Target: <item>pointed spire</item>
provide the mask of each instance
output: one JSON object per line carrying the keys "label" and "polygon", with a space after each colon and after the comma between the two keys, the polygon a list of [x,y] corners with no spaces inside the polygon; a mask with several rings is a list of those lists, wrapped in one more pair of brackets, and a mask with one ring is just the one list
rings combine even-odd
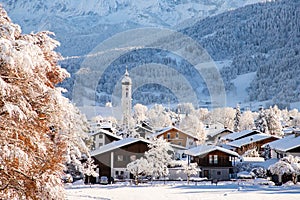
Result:
{"label": "pointed spire", "polygon": [[128,70],[128,66],[126,64],[126,67],[125,76],[129,76]]}
{"label": "pointed spire", "polygon": [[128,85],[129,83],[131,86],[131,78],[129,76],[128,70],[126,65],[126,70],[124,76],[124,78],[122,80],[122,84]]}

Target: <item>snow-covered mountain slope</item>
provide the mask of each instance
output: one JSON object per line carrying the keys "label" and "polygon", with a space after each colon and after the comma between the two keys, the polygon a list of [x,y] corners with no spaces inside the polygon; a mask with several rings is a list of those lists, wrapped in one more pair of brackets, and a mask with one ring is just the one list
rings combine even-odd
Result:
{"label": "snow-covered mountain slope", "polygon": [[266,0],[233,0],[229,1],[219,0],[136,0],[116,0],[112,1],[102,0],[83,0],[79,1],[69,0],[3,0],[2,3],[4,7],[8,12],[10,16],[16,23],[20,24],[25,32],[48,30],[55,32],[62,45],[60,49],[64,56],[82,55],[87,53],[102,40],[118,32],[132,28],[149,26],[160,27],[171,27],[189,24],[205,17],[217,14],[249,4],[264,1]]}
{"label": "snow-covered mountain slope", "polygon": [[[275,2],[258,4],[243,7],[246,5],[271,0],[233,0],[229,1],[219,0],[163,0],[159,1],[153,0],[117,0],[113,1],[97,0],[84,0],[80,1],[64,0],[28,0],[24,1],[16,0],[3,0],[2,4],[14,22],[20,24],[25,32],[48,30],[55,32],[57,39],[62,43],[58,50],[66,57],[71,56],[79,56],[74,59],[68,59],[62,62],[62,66],[68,69],[73,77],[63,84],[70,91],[66,96],[71,97],[75,71],[78,70],[83,59],[81,56],[89,53],[99,43],[117,33],[134,28],[145,27],[165,27],[177,29],[194,38],[209,52],[221,70],[231,103],[249,100],[253,101],[276,100],[280,99],[277,103],[286,103],[285,95],[289,97],[287,103],[297,101],[299,97],[299,84],[296,79],[299,69],[298,63],[299,53],[299,4],[297,0],[285,1],[279,0]],[[109,95],[110,87],[123,72],[119,69],[117,74],[109,78],[107,83],[103,84],[102,91],[97,92]],[[287,93],[288,89],[283,89],[283,85],[292,85],[293,92]],[[171,99],[170,94],[165,94],[161,99]],[[246,78],[247,87],[239,81]],[[243,95],[239,94],[232,96],[235,91],[242,91]],[[281,72],[286,72],[284,67],[289,68],[286,74]],[[291,76],[292,80],[287,81]],[[249,94],[245,92],[245,87]],[[106,101],[106,96],[102,103]],[[141,97],[138,102],[142,102]],[[269,80],[277,80],[273,82]]]}
{"label": "snow-covered mountain slope", "polygon": [[241,75],[254,72],[256,73],[248,88],[249,96],[247,98],[251,101],[268,101],[278,104],[282,107],[288,106],[293,102],[298,102],[300,99],[300,84],[299,80],[300,72],[300,7],[300,1],[296,0],[283,0],[281,1],[251,5],[241,8],[199,21],[195,25],[184,30],[186,34],[191,36],[198,41],[207,50],[214,60],[232,60],[231,65],[222,68],[221,72],[226,85],[227,91],[239,91],[236,87],[240,87],[235,80]]}

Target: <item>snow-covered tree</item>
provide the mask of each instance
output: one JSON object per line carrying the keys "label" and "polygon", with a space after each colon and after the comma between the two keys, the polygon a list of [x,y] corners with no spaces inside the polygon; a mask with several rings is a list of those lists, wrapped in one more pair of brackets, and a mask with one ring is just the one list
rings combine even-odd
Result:
{"label": "snow-covered tree", "polygon": [[168,111],[167,113],[162,105],[155,104],[147,113],[147,117],[151,126],[157,129],[164,127],[166,127],[172,125],[172,122],[170,117],[168,113]]}
{"label": "snow-covered tree", "polygon": [[141,157],[141,158],[134,161],[133,161],[127,165],[127,168],[130,173],[133,174],[133,175],[135,179],[135,183],[136,185],[138,184],[138,180],[140,176],[145,175],[151,171],[150,166],[148,162],[145,158]]}
{"label": "snow-covered tree", "polygon": [[234,123],[234,129],[232,129],[236,132],[240,131],[240,126],[241,114],[240,107],[241,106],[237,105],[235,110],[236,114],[235,112]]}
{"label": "snow-covered tree", "polygon": [[70,75],[57,64],[61,56],[53,50],[59,43],[51,38],[48,32],[33,33],[26,35],[22,34],[19,26],[12,23],[4,9],[0,6],[0,104],[0,139],[1,143],[0,148],[0,196],[4,199],[65,199],[64,194],[64,189],[61,179],[63,175],[64,165],[66,161],[66,153],[74,151],[80,150],[87,151],[82,137],[84,133],[82,126],[81,117],[70,101],[61,95],[62,89],[55,86]]}
{"label": "snow-covered tree", "polygon": [[296,183],[297,181],[297,177],[300,173],[300,158],[296,156],[296,157],[290,155],[281,159],[277,162],[269,167],[270,172],[279,176],[279,182],[283,182],[281,180],[282,175],[285,174],[292,174],[293,178],[293,182]]}
{"label": "snow-covered tree", "polygon": [[227,128],[232,130],[234,125],[234,121],[235,111],[234,109],[229,107],[224,107],[226,108],[217,108],[211,111],[210,114],[210,118],[212,123],[218,123],[216,122],[223,124],[224,127],[228,127]]}
{"label": "snow-covered tree", "polygon": [[90,156],[85,163],[83,165],[83,172],[87,177],[88,180],[87,181],[88,184],[90,184],[90,178],[91,176],[96,177],[97,177],[100,175],[95,171],[97,167],[98,166],[94,164],[94,161]]}
{"label": "snow-covered tree", "polygon": [[139,123],[145,120],[146,118],[146,114],[148,110],[149,109],[145,106],[141,104],[136,104],[133,108],[133,118],[137,124],[138,123]]}
{"label": "snow-covered tree", "polygon": [[265,110],[262,108],[260,108],[258,116],[256,120],[255,121],[256,128],[261,132],[264,133],[268,133],[268,125],[267,123]]}
{"label": "snow-covered tree", "polygon": [[197,175],[199,171],[199,169],[197,163],[186,163],[185,161],[183,165],[182,165],[184,169],[184,172],[187,176],[187,183],[188,185],[190,181],[190,177],[193,175]]}
{"label": "snow-covered tree", "polygon": [[249,110],[246,111],[242,113],[244,114],[241,115],[240,122],[240,130],[252,130],[255,126],[254,122],[253,113]]}
{"label": "snow-covered tree", "polygon": [[254,176],[252,177],[261,178],[265,178],[267,175],[267,170],[265,168],[261,167],[256,167],[252,169],[250,173],[250,175]]}
{"label": "snow-covered tree", "polygon": [[183,118],[180,123],[179,126],[182,130],[197,137],[199,141],[198,142],[199,144],[203,144],[205,142],[206,138],[206,132],[203,124],[195,114],[197,113],[193,112]]}
{"label": "snow-covered tree", "polygon": [[182,103],[177,105],[177,109],[178,113],[188,115],[194,112],[195,110],[195,109],[192,103]]}
{"label": "snow-covered tree", "polygon": [[150,144],[149,145],[149,149],[146,153],[145,151],[145,156],[149,164],[150,169],[152,169],[147,173],[150,175],[155,178],[156,177],[163,177],[168,175],[169,173],[168,168],[168,164],[169,164],[171,160],[172,154],[171,154],[173,150],[170,145],[170,143],[165,140],[161,138],[154,138]]}
{"label": "snow-covered tree", "polygon": [[270,134],[273,135],[279,136],[283,136],[282,126],[281,124],[280,117],[278,111],[275,107],[275,111],[271,106],[269,110],[268,109],[267,119],[266,117],[267,121],[268,129]]}

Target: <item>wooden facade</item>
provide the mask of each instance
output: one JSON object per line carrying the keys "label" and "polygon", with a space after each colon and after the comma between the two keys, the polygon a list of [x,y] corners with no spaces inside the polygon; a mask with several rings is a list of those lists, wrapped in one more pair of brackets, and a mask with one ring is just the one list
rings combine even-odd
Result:
{"label": "wooden facade", "polygon": [[235,164],[235,162],[236,156],[227,153],[219,150],[214,150],[204,155],[196,156],[192,157],[192,162],[196,162],[200,168],[201,169],[200,176],[200,177],[205,178],[209,180],[230,180],[230,178],[234,177],[233,168]]}
{"label": "wooden facade", "polygon": [[158,134],[157,135],[158,138],[161,137],[171,144],[178,145],[186,148],[190,148],[196,146],[196,141],[198,140],[196,137],[186,133],[174,127],[172,128],[171,128]]}
{"label": "wooden facade", "polygon": [[261,156],[263,153],[264,149],[262,147],[263,145],[274,141],[279,139],[274,137],[269,137],[269,138],[262,140],[258,141],[248,144],[242,146],[235,149],[235,150],[239,155],[243,155],[245,152],[251,149],[252,149],[256,148],[260,154]]}
{"label": "wooden facade", "polygon": [[134,143],[102,153],[103,154],[94,155],[95,162],[98,166],[99,170],[99,177],[103,176],[107,176],[110,180],[111,178],[116,179],[123,179],[130,178],[130,174],[126,171],[127,165],[127,164],[143,156],[145,152],[149,150],[148,143],[141,141],[139,141]]}

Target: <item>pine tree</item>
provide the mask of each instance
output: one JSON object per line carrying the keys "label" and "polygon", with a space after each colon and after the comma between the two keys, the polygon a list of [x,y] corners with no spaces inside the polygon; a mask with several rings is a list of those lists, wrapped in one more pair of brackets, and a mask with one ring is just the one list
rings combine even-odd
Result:
{"label": "pine tree", "polygon": [[240,131],[240,122],[241,114],[240,107],[238,104],[236,107],[236,111],[234,121],[234,131],[236,132]]}
{"label": "pine tree", "polygon": [[64,194],[64,188],[61,179],[63,175],[64,165],[66,161],[66,156],[69,151],[71,156],[73,151],[87,150],[82,137],[85,133],[81,116],[77,110],[61,93],[64,90],[55,86],[70,75],[57,64],[61,56],[53,50],[59,43],[51,38],[48,32],[31,33],[26,35],[22,34],[19,26],[12,23],[4,9],[0,6],[0,104],[0,186],[0,195],[2,199],[65,199]]}
{"label": "pine tree", "polygon": [[265,110],[262,108],[260,108],[258,116],[256,120],[255,121],[256,128],[261,132],[264,133],[268,133],[268,126],[266,118]]}
{"label": "pine tree", "polygon": [[267,121],[269,133],[272,135],[281,136],[283,136],[282,126],[280,120],[279,121],[279,116],[275,113],[272,107],[268,110],[268,112]]}

